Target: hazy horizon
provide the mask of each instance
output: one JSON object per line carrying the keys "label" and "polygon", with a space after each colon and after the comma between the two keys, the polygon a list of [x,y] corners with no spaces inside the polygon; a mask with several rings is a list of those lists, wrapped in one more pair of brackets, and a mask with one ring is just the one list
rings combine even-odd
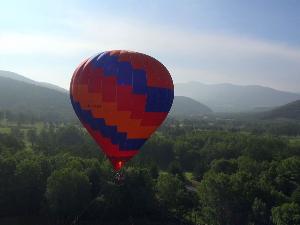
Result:
{"label": "hazy horizon", "polygon": [[0,69],[18,73],[36,81],[54,84],[67,89],[73,72],[81,61],[99,52],[114,49],[127,49],[145,53],[157,58],[169,69],[175,83],[180,83],[194,81],[207,84],[228,83],[240,85],[259,85],[290,92],[300,93],[300,30],[296,28],[300,27],[300,2],[292,0],[286,1],[259,1],[243,2],[235,0],[225,1],[154,1],[149,2],[132,0],[103,2],[99,1],[45,1],[41,2],[36,0],[21,2],[12,0],[3,3],[0,12]]}

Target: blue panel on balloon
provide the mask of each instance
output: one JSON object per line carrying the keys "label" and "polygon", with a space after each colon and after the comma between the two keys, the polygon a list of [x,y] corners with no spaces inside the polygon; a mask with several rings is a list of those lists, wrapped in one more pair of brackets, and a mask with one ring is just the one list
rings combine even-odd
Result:
{"label": "blue panel on balloon", "polygon": [[[164,88],[150,87],[148,87],[147,94],[146,112],[169,112],[169,111],[171,107],[173,98],[173,93],[172,95],[173,90]],[[161,98],[161,97],[163,97],[165,103],[162,102],[157,100]]]}
{"label": "blue panel on balloon", "polygon": [[133,77],[133,93],[136,94],[145,94],[147,91],[147,84],[146,75],[145,71],[141,70],[133,70],[132,79]]}
{"label": "blue panel on balloon", "polygon": [[116,59],[116,57],[112,56],[108,57],[107,57],[105,65],[103,65],[104,73],[105,76],[116,75],[117,75],[118,71],[118,63]]}
{"label": "blue panel on balloon", "polygon": [[120,62],[118,63],[118,67],[117,80],[118,84],[128,85],[132,85],[132,68],[130,63],[126,62]]}

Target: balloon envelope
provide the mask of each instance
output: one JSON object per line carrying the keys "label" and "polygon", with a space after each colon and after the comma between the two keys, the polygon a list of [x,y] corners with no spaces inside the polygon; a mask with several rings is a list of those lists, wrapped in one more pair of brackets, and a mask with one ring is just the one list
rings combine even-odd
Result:
{"label": "balloon envelope", "polygon": [[90,134],[102,149],[111,162],[116,170],[121,169],[125,162],[131,159],[138,152],[140,148],[165,119],[172,105],[174,94],[173,82],[169,72],[159,61],[147,55],[135,52],[117,50],[104,52],[88,59],[78,66],[73,75],[70,87],[70,96],[73,107],[79,119]]}

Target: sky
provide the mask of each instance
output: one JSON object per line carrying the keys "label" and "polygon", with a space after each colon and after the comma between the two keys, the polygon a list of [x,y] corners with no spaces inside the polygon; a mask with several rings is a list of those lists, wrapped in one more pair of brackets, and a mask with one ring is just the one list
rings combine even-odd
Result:
{"label": "sky", "polygon": [[294,0],[186,0],[179,1],[173,0],[125,0],[121,1],[81,0],[64,1],[54,0],[0,0],[0,70],[6,70],[18,73],[37,81],[48,82],[63,87],[67,89],[73,72],[81,61],[102,51],[117,49],[133,50],[151,55],[163,63],[169,70],[175,83],[194,81],[211,84],[216,83],[229,83],[245,85],[261,85],[287,91],[300,92],[300,1]]}

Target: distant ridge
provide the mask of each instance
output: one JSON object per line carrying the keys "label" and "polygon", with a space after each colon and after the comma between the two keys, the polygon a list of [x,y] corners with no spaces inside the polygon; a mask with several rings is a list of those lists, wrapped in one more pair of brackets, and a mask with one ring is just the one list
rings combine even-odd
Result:
{"label": "distant ridge", "polygon": [[280,106],[296,100],[300,99],[300,94],[290,92],[282,91],[267,87],[256,85],[237,85],[225,83],[221,84],[205,84],[198,82],[190,82],[186,83],[181,83],[175,84],[175,94],[181,96],[186,96],[194,99],[206,105],[216,112],[239,112],[252,111],[261,108],[272,108]]}
{"label": "distant ridge", "polygon": [[11,79],[24,82],[36,85],[43,87],[49,88],[58,91],[63,92],[67,92],[67,90],[56,85],[50,84],[51,83],[42,82],[38,82],[30,79],[26,77],[16,73],[8,71],[2,70],[0,70],[0,77],[10,78]]}

